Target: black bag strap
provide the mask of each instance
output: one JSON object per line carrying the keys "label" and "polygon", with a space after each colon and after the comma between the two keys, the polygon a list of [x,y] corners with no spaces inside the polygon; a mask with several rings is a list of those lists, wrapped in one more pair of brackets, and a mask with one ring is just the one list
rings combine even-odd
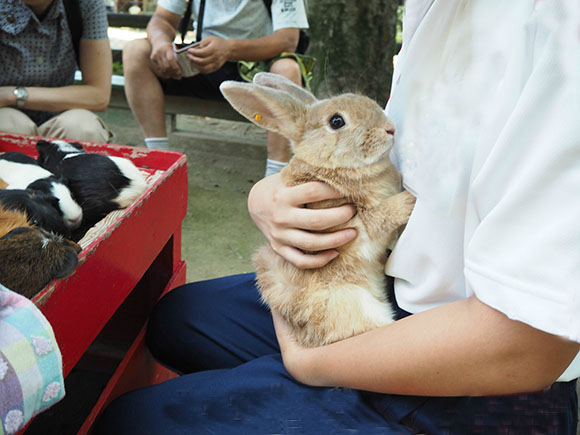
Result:
{"label": "black bag strap", "polygon": [[[185,36],[191,19],[193,0],[188,0],[185,12],[180,22],[179,26],[179,30],[181,34],[181,42],[185,44]],[[201,39],[203,24],[203,19],[205,7],[205,0],[201,0],[199,9],[196,20],[197,24],[196,29],[196,42],[199,42]]]}
{"label": "black bag strap", "polygon": [[272,0],[263,0],[263,2],[265,6],[270,17],[270,19],[272,19],[272,15],[271,10]]}
{"label": "black bag strap", "polygon": [[72,42],[76,60],[78,66],[80,67],[80,41],[82,34],[82,17],[80,7],[78,0],[63,0],[67,21],[71,35]]}

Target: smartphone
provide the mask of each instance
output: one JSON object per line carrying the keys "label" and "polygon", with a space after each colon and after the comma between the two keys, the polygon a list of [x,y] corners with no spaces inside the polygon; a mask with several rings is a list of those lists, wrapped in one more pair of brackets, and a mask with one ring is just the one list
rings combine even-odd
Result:
{"label": "smartphone", "polygon": [[199,42],[188,44],[177,44],[173,42],[174,55],[180,67],[183,77],[190,77],[195,75],[199,73],[199,70],[195,66],[188,58],[186,53],[188,49],[195,46],[199,44]]}

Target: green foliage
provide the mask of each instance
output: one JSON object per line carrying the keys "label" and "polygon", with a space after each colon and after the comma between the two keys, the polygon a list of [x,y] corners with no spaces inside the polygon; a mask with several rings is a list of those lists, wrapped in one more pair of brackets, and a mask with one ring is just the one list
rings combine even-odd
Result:
{"label": "green foliage", "polygon": [[396,32],[396,42],[399,44],[403,43],[402,42],[402,25],[404,10],[404,5],[399,5],[397,9],[397,13]]}
{"label": "green foliage", "polygon": [[116,75],[123,75],[124,73],[122,62],[113,62],[113,74]]}

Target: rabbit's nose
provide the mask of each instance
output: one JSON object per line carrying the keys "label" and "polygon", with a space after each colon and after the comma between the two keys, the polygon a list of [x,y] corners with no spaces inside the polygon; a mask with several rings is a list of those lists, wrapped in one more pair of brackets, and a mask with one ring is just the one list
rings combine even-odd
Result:
{"label": "rabbit's nose", "polygon": [[387,129],[387,133],[390,135],[394,136],[395,132],[395,128],[390,128],[392,129]]}

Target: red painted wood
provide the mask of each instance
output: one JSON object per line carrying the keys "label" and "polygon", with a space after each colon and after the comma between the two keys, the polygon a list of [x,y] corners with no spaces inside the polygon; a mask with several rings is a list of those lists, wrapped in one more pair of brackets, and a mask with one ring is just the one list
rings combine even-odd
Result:
{"label": "red painted wood", "polygon": [[[112,400],[124,393],[137,388],[160,383],[178,376],[176,373],[158,364],[145,347],[144,339],[146,327],[144,326],[114,373],[80,430],[78,434],[88,434],[100,414]],[[186,263],[182,261],[169,282],[163,294],[185,283]]]}
{"label": "red painted wood", "polygon": [[[40,292],[33,300],[50,322],[62,353],[64,375],[68,374],[162,251],[165,246],[171,243],[171,258],[161,260],[164,274],[171,278],[167,287],[151,290],[159,296],[165,291],[185,282],[185,264],[181,259],[181,225],[187,210],[187,164],[185,156],[176,152],[149,150],[145,148],[82,142],[87,151],[129,158],[140,168],[152,171],[163,171],[163,175],[133,204],[128,208],[122,218],[111,224],[103,234],[80,253],[78,266],[70,277],[53,282]],[[132,371],[142,374],[149,372],[146,382],[153,382],[156,372],[161,373],[161,369],[152,365],[145,360],[140,337],[138,338],[123,361],[85,424],[88,428],[106,403],[119,392],[131,388]],[[0,132],[0,152],[17,151],[36,157],[35,144],[41,137],[15,135]],[[122,380],[122,386],[116,386]]]}

